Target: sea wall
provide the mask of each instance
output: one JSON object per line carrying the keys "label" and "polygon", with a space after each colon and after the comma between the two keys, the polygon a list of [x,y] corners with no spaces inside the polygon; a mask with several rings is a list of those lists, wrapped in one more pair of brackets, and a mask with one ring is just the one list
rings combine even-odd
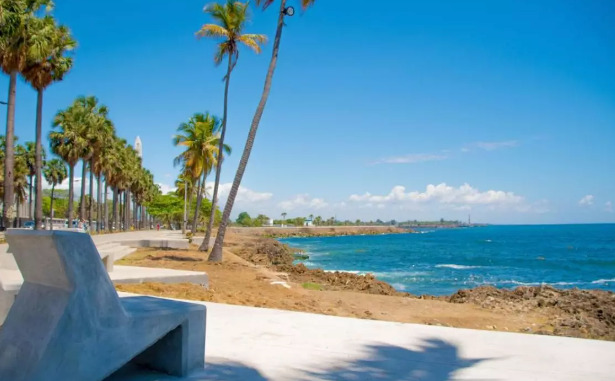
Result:
{"label": "sea wall", "polygon": [[369,235],[410,233],[412,231],[392,226],[323,226],[319,227],[262,227],[254,228],[232,227],[227,230],[237,234],[243,234],[281,238],[290,237],[306,237],[329,236]]}

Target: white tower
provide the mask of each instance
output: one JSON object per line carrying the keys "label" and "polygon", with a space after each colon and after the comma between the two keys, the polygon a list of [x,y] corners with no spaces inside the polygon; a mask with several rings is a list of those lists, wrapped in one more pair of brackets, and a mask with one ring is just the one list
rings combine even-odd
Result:
{"label": "white tower", "polygon": [[143,153],[142,150],[142,144],[141,140],[139,136],[137,136],[134,145],[134,147],[139,157],[142,158]]}

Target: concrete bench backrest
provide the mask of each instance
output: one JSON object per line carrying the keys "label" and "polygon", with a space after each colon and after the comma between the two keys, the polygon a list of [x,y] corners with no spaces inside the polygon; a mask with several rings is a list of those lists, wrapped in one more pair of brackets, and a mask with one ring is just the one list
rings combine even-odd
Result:
{"label": "concrete bench backrest", "polygon": [[26,291],[40,293],[43,289],[46,294],[65,293],[83,300],[80,312],[98,319],[124,312],[116,291],[101,261],[97,250],[90,236],[86,234],[62,231],[36,231],[8,230],[6,236],[10,249],[25,280],[20,294]]}

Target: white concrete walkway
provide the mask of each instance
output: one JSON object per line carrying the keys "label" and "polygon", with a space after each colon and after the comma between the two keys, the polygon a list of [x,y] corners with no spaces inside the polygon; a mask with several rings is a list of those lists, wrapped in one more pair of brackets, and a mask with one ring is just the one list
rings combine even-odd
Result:
{"label": "white concrete walkway", "polygon": [[[611,342],[522,334],[472,330],[365,320],[211,303],[204,303],[207,307],[206,369],[202,374],[191,377],[191,381],[220,380],[230,381],[237,380],[337,380],[344,381],[377,380],[382,381],[405,380],[557,380],[615,380],[615,342]],[[112,380],[156,381],[177,380],[173,378],[143,375],[136,378],[125,375]]]}

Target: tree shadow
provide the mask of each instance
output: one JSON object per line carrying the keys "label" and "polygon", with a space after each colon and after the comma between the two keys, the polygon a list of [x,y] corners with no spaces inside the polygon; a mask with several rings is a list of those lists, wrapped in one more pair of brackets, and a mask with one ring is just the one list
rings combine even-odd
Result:
{"label": "tree shadow", "polygon": [[203,370],[195,373],[186,378],[180,378],[171,376],[150,370],[131,364],[125,366],[103,381],[202,381],[267,381],[267,379],[261,375],[259,371],[253,368],[241,363],[233,361],[216,361],[214,362],[208,362]]}
{"label": "tree shadow", "polygon": [[450,380],[456,371],[473,366],[488,359],[464,359],[459,357],[457,346],[439,339],[430,339],[424,341],[418,350],[412,350],[398,346],[386,345],[370,345],[365,348],[365,354],[362,358],[349,360],[344,363],[322,371],[307,371],[304,380],[325,380],[348,381],[368,380],[387,381],[441,381]]}

